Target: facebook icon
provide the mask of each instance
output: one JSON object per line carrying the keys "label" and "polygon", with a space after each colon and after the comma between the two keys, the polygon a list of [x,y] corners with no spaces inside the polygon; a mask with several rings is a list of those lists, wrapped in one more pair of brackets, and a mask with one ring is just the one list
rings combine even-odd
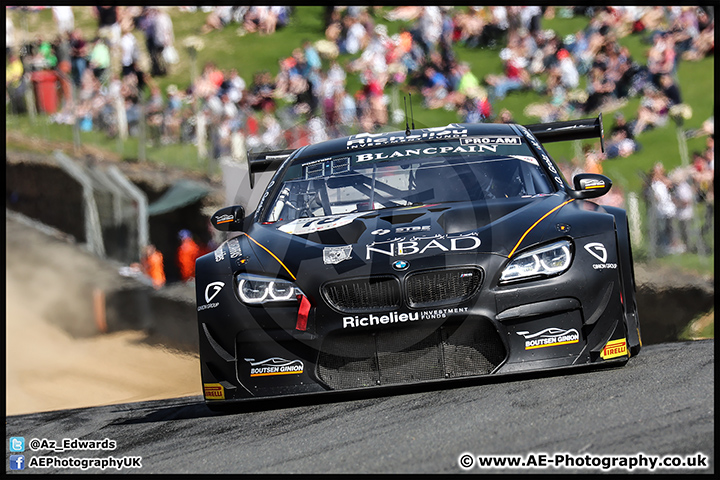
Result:
{"label": "facebook icon", "polygon": [[24,455],[11,455],[10,458],[10,469],[13,470],[24,470],[25,466],[25,459]]}

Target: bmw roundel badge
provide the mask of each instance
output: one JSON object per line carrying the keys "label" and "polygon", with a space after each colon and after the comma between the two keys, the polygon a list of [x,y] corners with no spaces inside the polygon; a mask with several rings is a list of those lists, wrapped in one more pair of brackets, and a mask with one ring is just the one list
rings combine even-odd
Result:
{"label": "bmw roundel badge", "polygon": [[398,260],[392,264],[392,267],[396,270],[403,271],[401,270],[406,270],[409,266],[409,262],[402,260]]}

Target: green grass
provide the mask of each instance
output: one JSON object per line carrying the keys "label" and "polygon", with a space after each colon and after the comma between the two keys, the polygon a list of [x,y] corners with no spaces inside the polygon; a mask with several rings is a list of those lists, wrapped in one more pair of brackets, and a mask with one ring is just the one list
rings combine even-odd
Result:
{"label": "green grass", "polygon": [[696,254],[686,253],[678,254],[665,256],[657,259],[658,263],[664,266],[672,267],[678,271],[693,272],[699,273],[708,277],[714,277],[714,253],[704,257]]}
{"label": "green grass", "polygon": [[219,31],[214,31],[206,35],[200,35],[199,30],[208,14],[200,13],[181,13],[177,12],[172,15],[176,40],[180,57],[180,64],[167,78],[162,80],[163,84],[175,83],[182,88],[190,83],[189,70],[182,67],[190,63],[188,53],[181,47],[183,38],[192,35],[202,38],[205,45],[198,57],[198,73],[200,73],[205,62],[212,61],[221,69],[236,68],[245,81],[250,84],[253,74],[262,70],[267,70],[274,75],[279,71],[278,60],[289,56],[294,48],[299,47],[304,38],[314,41],[324,37],[324,30],[322,12],[324,7],[302,7],[297,9],[290,26],[279,30],[273,35],[265,36],[254,34],[239,35],[239,25],[231,24]]}
{"label": "green grass", "polygon": [[689,323],[680,334],[678,337],[679,340],[693,340],[714,338],[714,307],[712,310],[700,316]]}
{"label": "green grass", "polygon": [[[58,148],[68,153],[72,152],[73,142],[72,126],[51,123],[46,116],[39,116],[34,124],[27,116],[7,116],[7,131],[18,132],[22,135],[20,139],[15,137],[7,139],[6,148],[21,151],[35,151],[39,149],[24,139],[38,136],[47,141],[53,150]],[[201,170],[205,168],[204,164],[198,162],[197,148],[191,144],[176,144],[164,146],[154,146],[147,144],[145,153],[146,161],[191,170]],[[91,145],[108,152],[115,157],[129,161],[136,161],[138,157],[139,141],[137,137],[130,136],[124,142],[116,138],[111,138],[102,132],[97,131],[81,132],[79,134],[81,145]]]}

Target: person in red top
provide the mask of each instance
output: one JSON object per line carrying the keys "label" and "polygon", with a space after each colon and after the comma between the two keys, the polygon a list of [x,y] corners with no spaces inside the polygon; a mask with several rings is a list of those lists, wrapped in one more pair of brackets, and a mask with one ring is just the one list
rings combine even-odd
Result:
{"label": "person in red top", "polygon": [[501,100],[505,97],[508,92],[524,88],[530,86],[530,75],[526,69],[528,62],[524,46],[518,33],[509,34],[508,46],[500,51],[500,57],[504,64],[505,75],[489,74],[485,76],[485,80],[489,87],[490,98],[493,102]]}
{"label": "person in red top", "polygon": [[183,229],[178,234],[181,243],[177,251],[177,260],[180,271],[181,279],[186,282],[194,278],[195,272],[195,262],[201,253],[200,248],[197,243],[193,240],[191,232],[189,230]]}
{"label": "person in red top", "polygon": [[222,71],[212,62],[208,62],[205,67],[204,75],[211,83],[216,89],[219,89],[224,81],[224,75]]}
{"label": "person in red top", "polygon": [[164,271],[163,256],[161,252],[156,249],[154,245],[149,245],[145,247],[144,255],[142,259],[142,270],[152,280],[153,288],[158,289],[165,285],[166,279]]}

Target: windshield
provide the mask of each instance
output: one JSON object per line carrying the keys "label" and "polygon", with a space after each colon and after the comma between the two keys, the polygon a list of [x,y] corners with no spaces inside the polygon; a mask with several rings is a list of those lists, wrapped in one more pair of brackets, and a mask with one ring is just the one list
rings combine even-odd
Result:
{"label": "windshield", "polygon": [[554,187],[523,139],[518,136],[494,137],[474,137],[353,151],[338,156],[316,159],[299,159],[287,169],[274,200],[268,204],[263,222],[289,221],[298,219],[366,211],[403,206],[530,196],[554,193]]}

